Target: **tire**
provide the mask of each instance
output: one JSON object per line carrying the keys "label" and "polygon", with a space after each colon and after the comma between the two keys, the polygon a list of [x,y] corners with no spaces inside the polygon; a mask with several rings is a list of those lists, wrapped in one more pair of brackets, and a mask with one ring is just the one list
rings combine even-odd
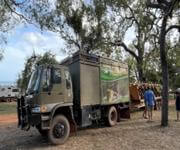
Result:
{"label": "tire", "polygon": [[111,106],[108,111],[108,115],[107,113],[108,116],[107,117],[109,127],[110,125],[111,127],[116,125],[117,123],[118,116],[117,111],[117,109],[113,106]]}
{"label": "tire", "polygon": [[51,124],[50,130],[48,130],[48,138],[51,143],[55,145],[57,145],[65,143],[65,142],[68,138],[70,133],[70,126],[69,122],[66,117],[62,115],[57,115],[59,116],[55,116]]}

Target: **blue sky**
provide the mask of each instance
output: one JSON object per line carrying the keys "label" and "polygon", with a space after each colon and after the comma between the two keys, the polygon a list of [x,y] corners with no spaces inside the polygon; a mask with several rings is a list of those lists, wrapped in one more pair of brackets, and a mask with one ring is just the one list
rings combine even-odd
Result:
{"label": "blue sky", "polygon": [[[27,57],[32,55],[33,51],[38,54],[42,54],[47,51],[50,50],[56,55],[56,59],[59,61],[63,59],[65,57],[61,51],[61,48],[64,48],[64,43],[60,36],[55,33],[49,32],[51,31],[46,31],[42,32],[41,30],[37,28],[32,25],[25,24],[19,24],[18,26],[11,31],[8,35],[8,42],[6,46],[5,45],[4,57],[2,61],[0,63],[0,83],[8,81],[13,82],[17,81],[18,75],[19,74],[20,74],[24,67],[25,60]],[[125,41],[126,44],[130,43],[130,41],[134,38],[133,31],[134,30],[130,30],[127,34]],[[54,1],[56,0],[51,0],[53,5]],[[91,1],[87,0],[85,1],[88,3]]]}
{"label": "blue sky", "polygon": [[5,81],[15,82],[17,79],[19,73],[23,70],[24,66],[25,59],[33,53],[34,50],[37,54],[43,54],[45,51],[50,50],[55,54],[56,54],[56,59],[60,61],[61,59],[65,57],[61,52],[61,48],[65,47],[64,46],[63,41],[57,34],[47,31],[49,32],[43,32],[39,29],[35,27],[32,25],[24,25],[20,24],[20,25],[10,32],[8,36],[8,41],[7,45],[5,45],[4,57],[2,61],[0,63],[0,82],[7,82]]}
{"label": "blue sky", "polygon": [[[25,59],[33,53],[33,51],[38,54],[42,54],[47,51],[50,50],[55,54],[56,54],[56,59],[59,61],[66,57],[61,51],[61,48],[64,48],[64,42],[60,37],[60,36],[55,33],[49,31],[43,32],[39,29],[35,27],[32,25],[23,25],[21,24],[18,26],[13,30],[9,33],[7,46],[5,46],[4,57],[2,61],[0,63],[0,83],[5,82],[16,82],[17,78],[18,78],[18,74],[20,74],[24,67]],[[130,40],[133,39],[132,32],[133,31],[129,31],[128,35],[127,33],[126,43],[129,43]]]}
{"label": "blue sky", "polygon": [[[56,55],[56,59],[59,61],[63,59],[65,57],[61,51],[61,48],[64,48],[64,43],[62,39],[56,33],[48,32],[50,31],[43,32],[39,29],[33,26],[34,25],[29,25],[19,24],[18,26],[11,31],[8,35],[8,41],[7,45],[5,45],[4,57],[2,61],[0,61],[0,84],[3,82],[14,82],[18,79],[18,74],[20,74],[24,67],[25,60],[27,57],[32,55],[33,51],[38,54],[42,54],[48,50],[52,50],[52,52]],[[131,30],[127,36],[127,42],[128,40],[133,38]],[[50,0],[53,4],[56,0]],[[91,1],[87,0],[85,1],[88,3]]]}

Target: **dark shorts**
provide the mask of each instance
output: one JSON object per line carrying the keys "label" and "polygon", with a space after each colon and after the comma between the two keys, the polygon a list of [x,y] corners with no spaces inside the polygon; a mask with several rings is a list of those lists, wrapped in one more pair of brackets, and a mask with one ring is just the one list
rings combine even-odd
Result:
{"label": "dark shorts", "polygon": [[180,111],[180,106],[178,105],[176,105],[176,110],[179,111]]}
{"label": "dark shorts", "polygon": [[180,97],[178,97],[180,96],[176,97],[176,110],[179,111],[180,111]]}
{"label": "dark shorts", "polygon": [[176,110],[179,111],[180,111],[180,101],[176,101]]}

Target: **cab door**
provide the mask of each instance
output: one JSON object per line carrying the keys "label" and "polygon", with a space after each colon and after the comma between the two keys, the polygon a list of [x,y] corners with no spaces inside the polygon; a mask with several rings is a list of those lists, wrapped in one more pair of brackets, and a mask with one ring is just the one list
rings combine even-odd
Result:
{"label": "cab door", "polygon": [[[63,79],[63,75],[62,71],[63,72],[61,68],[52,68],[48,70],[43,72],[43,83],[41,83],[45,85],[42,85],[42,91],[41,95],[42,103],[45,104],[60,103],[64,103],[64,87],[65,81]],[[45,84],[49,84],[47,85],[48,89],[44,88],[45,86],[46,88]]]}

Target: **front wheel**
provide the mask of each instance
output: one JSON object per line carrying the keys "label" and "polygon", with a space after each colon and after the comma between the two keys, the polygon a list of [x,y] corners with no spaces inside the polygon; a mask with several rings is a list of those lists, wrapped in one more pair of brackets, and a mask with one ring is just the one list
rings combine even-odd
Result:
{"label": "front wheel", "polygon": [[118,115],[116,107],[112,106],[111,106],[108,111],[108,115],[107,113],[108,117],[107,115],[108,123],[108,125],[111,126],[115,126],[117,123]]}
{"label": "front wheel", "polygon": [[48,132],[48,138],[51,143],[55,145],[60,144],[66,143],[64,142],[68,139],[70,132],[70,127],[69,122],[66,117],[62,115],[59,115],[55,117],[54,118],[51,125],[50,130]]}

